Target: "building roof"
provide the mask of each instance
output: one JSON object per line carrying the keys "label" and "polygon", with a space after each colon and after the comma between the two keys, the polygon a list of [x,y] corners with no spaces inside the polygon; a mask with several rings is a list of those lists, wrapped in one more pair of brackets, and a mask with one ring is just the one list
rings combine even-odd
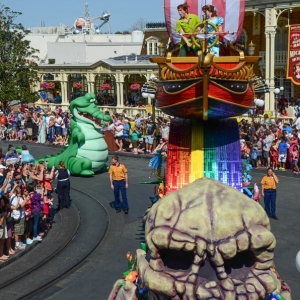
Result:
{"label": "building roof", "polygon": [[268,8],[283,6],[291,6],[289,5],[296,6],[300,6],[300,1],[281,0],[280,1],[272,0],[246,0],[246,10],[249,9],[255,9]]}

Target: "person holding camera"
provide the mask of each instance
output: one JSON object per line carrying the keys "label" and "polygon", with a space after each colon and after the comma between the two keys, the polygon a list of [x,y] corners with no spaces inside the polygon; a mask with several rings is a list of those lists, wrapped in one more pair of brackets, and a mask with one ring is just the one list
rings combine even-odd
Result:
{"label": "person holding camera", "polygon": [[27,246],[21,242],[21,239],[24,234],[25,228],[25,214],[24,207],[26,203],[28,200],[28,198],[25,199],[23,198],[21,188],[19,182],[16,180],[14,183],[12,190],[10,193],[10,205],[12,210],[11,214],[13,226],[14,227],[15,243],[15,249],[24,250]]}
{"label": "person holding camera", "polygon": [[264,199],[265,210],[268,217],[278,220],[278,218],[276,215],[276,186],[279,182],[279,181],[272,168],[268,168],[267,173],[267,175],[262,178],[261,182],[262,186],[262,190],[261,194]]}

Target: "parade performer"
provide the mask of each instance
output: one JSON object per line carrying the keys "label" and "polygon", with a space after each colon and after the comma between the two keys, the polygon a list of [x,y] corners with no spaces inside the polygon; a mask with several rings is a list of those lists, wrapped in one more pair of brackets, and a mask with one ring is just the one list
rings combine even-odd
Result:
{"label": "parade performer", "polygon": [[114,207],[117,213],[121,212],[120,195],[120,191],[122,195],[123,206],[125,215],[126,214],[128,214],[129,208],[127,199],[126,190],[128,187],[128,175],[127,170],[124,164],[119,163],[119,157],[117,156],[113,156],[112,159],[112,164],[109,169],[108,174],[109,172],[110,183],[111,187],[114,192],[114,199],[115,197]]}
{"label": "parade performer", "polygon": [[278,220],[278,218],[276,215],[276,186],[279,182],[278,178],[277,177],[273,171],[270,167],[267,172],[267,176],[264,176],[261,181],[262,187],[262,193],[261,193],[264,198],[264,202],[266,214],[271,218]]}
{"label": "parade performer", "polygon": [[[213,23],[218,28],[219,32],[222,32],[223,28],[222,24],[224,23],[224,19],[222,17],[218,17],[217,14],[217,10],[215,6],[211,5],[206,5],[202,7],[202,11],[204,12],[203,17],[205,19],[209,21],[207,22]],[[219,42],[214,46],[209,49],[214,52],[214,56],[217,57],[219,56]],[[214,42],[215,38],[215,36],[208,38],[207,44],[208,46],[212,44]],[[214,32],[215,30],[212,25],[208,24],[207,28],[208,30],[208,32]]]}
{"label": "parade performer", "polygon": [[192,44],[192,42],[191,38],[184,35],[184,34],[189,33],[193,33],[194,27],[201,22],[200,18],[196,15],[188,13],[188,7],[187,3],[185,3],[177,6],[178,14],[179,12],[180,18],[176,24],[176,32],[182,35],[182,38],[180,44],[180,49],[179,56],[184,57],[182,56],[187,56],[191,52],[195,54],[196,57],[198,52],[199,48]]}
{"label": "parade performer", "polygon": [[59,162],[63,161],[66,167],[72,175],[91,176],[96,172],[103,169],[108,158],[108,148],[102,134],[100,125],[104,122],[110,120],[110,116],[106,115],[98,109],[98,108],[95,104],[95,94],[89,93],[84,96],[78,98],[72,101],[70,105],[70,110],[72,115],[71,124],[71,135],[69,139],[69,145],[63,152],[44,158],[39,158],[38,161],[48,160],[50,169],[54,165],[58,170],[59,166]]}

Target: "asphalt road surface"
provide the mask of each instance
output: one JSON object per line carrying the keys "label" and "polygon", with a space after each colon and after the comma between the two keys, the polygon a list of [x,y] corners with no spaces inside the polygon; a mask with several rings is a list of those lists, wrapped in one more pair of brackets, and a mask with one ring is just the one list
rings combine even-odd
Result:
{"label": "asphalt road surface", "polygon": [[[109,218],[109,226],[105,236],[101,242],[86,260],[83,265],[61,280],[36,295],[33,299],[107,299],[114,282],[121,277],[123,272],[127,270],[126,253],[129,251],[134,254],[136,249],[140,247],[140,242],[144,240],[144,236],[141,222],[144,212],[150,203],[149,197],[153,195],[153,185],[140,185],[139,181],[146,181],[156,179],[151,174],[151,170],[148,166],[149,159],[137,157],[121,156],[120,160],[128,167],[129,181],[128,197],[130,208],[128,216],[122,213],[116,214],[112,206],[113,196],[107,173],[97,175],[92,178],[71,177],[71,187],[76,189],[98,200],[107,211]],[[293,299],[297,299],[300,294],[300,276],[295,265],[295,258],[300,248],[299,238],[300,234],[300,195],[299,191],[300,175],[298,177],[288,172],[277,172],[279,182],[277,193],[277,215],[279,220],[271,220],[271,229],[277,240],[274,260],[278,271],[281,276],[292,288]],[[59,149],[39,145],[27,144],[31,154],[37,157],[47,154],[52,154],[61,150]],[[253,178],[252,183],[259,183],[267,170],[258,169],[251,172]],[[83,196],[78,201],[85,201],[85,206],[89,208],[89,200]],[[6,150],[7,144],[2,143],[2,147]],[[94,234],[90,234],[91,241]],[[99,218],[99,227],[102,224]],[[11,268],[8,264],[5,268]],[[40,245],[41,251],[44,246]]]}

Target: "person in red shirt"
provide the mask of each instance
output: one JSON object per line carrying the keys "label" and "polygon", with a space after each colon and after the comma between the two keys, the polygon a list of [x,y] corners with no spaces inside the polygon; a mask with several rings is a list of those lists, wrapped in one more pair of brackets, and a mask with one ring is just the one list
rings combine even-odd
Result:
{"label": "person in red shirt", "polygon": [[273,170],[277,170],[278,168],[278,164],[279,150],[277,144],[276,140],[275,142],[274,140],[270,149],[271,163]]}
{"label": "person in red shirt", "polygon": [[7,123],[7,118],[4,114],[3,111],[0,111],[0,125],[5,126]]}

